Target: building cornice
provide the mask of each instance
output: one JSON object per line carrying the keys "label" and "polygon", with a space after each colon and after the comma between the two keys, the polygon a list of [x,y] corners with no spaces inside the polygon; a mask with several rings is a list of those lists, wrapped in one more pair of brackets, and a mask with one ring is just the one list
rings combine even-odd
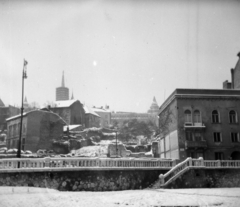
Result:
{"label": "building cornice", "polygon": [[159,113],[161,113],[169,104],[175,100],[173,99],[223,99],[240,100],[240,90],[225,90],[215,89],[217,90],[211,89],[176,89],[159,108]]}

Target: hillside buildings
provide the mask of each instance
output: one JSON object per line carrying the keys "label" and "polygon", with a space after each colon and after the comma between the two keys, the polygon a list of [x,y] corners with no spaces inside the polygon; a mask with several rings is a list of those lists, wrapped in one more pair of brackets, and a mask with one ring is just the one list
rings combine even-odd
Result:
{"label": "hillside buildings", "polygon": [[196,158],[201,157],[211,160],[226,159],[240,159],[240,139],[239,135],[240,131],[239,123],[240,107],[240,90],[224,90],[202,89],[176,89],[160,107],[159,120],[159,124],[161,132],[159,152],[161,158],[174,158],[182,160],[186,159],[188,157]]}
{"label": "hillside buildings", "polygon": [[142,121],[147,122],[152,121],[158,125],[158,116],[159,110],[158,105],[156,101],[156,100],[155,96],[149,110],[145,113],[127,112],[116,112],[111,114],[111,123],[114,124],[114,122],[122,124],[124,121],[133,119],[137,119],[138,121]]}
{"label": "hillside buildings", "polygon": [[84,110],[83,105],[79,100],[65,100],[61,101],[56,101],[54,105],[49,109],[63,118],[63,119],[67,124],[68,125],[80,125],[84,126],[85,122],[85,114]]}
{"label": "hillside buildings", "polygon": [[[43,110],[35,110],[23,113],[22,135],[21,150],[29,150],[35,152],[40,149],[51,149],[52,141],[60,139],[63,133],[63,126],[66,125],[65,121],[58,115],[52,112]],[[6,120],[7,124],[8,133],[7,138],[7,148],[18,148],[19,137],[20,125],[21,115],[17,115],[9,118]]]}
{"label": "hillside buildings", "polygon": [[92,109],[93,111],[100,116],[100,127],[105,128],[105,127],[108,128],[111,123],[111,111],[109,110],[109,106],[104,107],[106,108],[102,107],[98,107],[100,108],[94,107]]}
{"label": "hillside buildings", "polygon": [[84,105],[85,117],[85,127],[88,128],[96,127],[100,127],[100,125],[101,117],[95,112],[94,111],[91,107]]}
{"label": "hillside buildings", "polygon": [[1,99],[0,100],[0,133],[6,129],[7,129],[6,119],[12,116],[14,116],[20,113],[20,109],[16,107],[9,105],[10,106],[5,106],[5,105]]}

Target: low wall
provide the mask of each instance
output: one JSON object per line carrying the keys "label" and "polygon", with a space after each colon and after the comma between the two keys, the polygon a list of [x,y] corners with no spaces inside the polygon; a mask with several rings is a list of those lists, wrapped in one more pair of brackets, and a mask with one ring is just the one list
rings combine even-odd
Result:
{"label": "low wall", "polygon": [[168,184],[165,188],[213,188],[234,187],[240,187],[240,169],[190,169],[182,175],[172,182]]}
{"label": "low wall", "polygon": [[81,171],[52,171],[48,171],[38,172],[0,172],[0,186],[32,186],[37,187],[57,189],[61,191],[114,191],[119,190],[140,189],[148,187],[152,183],[158,179],[159,174],[167,172],[167,170],[103,170]]}

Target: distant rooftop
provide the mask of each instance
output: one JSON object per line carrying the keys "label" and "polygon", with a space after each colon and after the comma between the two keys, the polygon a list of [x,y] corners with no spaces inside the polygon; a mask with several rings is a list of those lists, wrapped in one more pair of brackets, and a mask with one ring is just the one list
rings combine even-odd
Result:
{"label": "distant rooftop", "polygon": [[[57,114],[51,111],[41,110],[42,109],[38,109],[34,110],[26,112],[23,113],[23,117],[33,112],[37,112],[35,111],[39,112],[48,113],[54,114],[59,117],[59,120],[60,118],[63,122],[64,123],[66,124],[66,122]],[[6,121],[8,121],[20,118],[21,116],[21,114],[18,114],[18,115],[7,118]]]}
{"label": "distant rooftop", "polygon": [[110,112],[109,109],[99,108],[93,107],[92,110],[96,112]]}
{"label": "distant rooftop", "polygon": [[54,107],[59,108],[69,107],[74,103],[78,100],[65,100],[61,101],[56,101],[54,106],[53,109]]}
{"label": "distant rooftop", "polygon": [[85,113],[86,114],[90,114],[94,115],[98,117],[101,117],[96,113],[95,113],[91,107],[85,105],[83,106]]}
{"label": "distant rooftop", "polygon": [[0,100],[0,107],[5,107],[5,106],[1,99]]}

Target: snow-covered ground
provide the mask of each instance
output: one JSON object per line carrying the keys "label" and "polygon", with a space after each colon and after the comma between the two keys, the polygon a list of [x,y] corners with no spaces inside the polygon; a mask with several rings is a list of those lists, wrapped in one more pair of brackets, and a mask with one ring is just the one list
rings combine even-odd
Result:
{"label": "snow-covered ground", "polygon": [[25,187],[0,187],[0,206],[3,207],[72,207],[124,207],[128,206],[135,207],[149,207],[172,206],[216,206],[220,207],[227,206],[240,206],[240,188],[228,188],[206,189],[168,189],[146,190],[113,191],[111,192],[60,192],[56,190],[39,188]]}

